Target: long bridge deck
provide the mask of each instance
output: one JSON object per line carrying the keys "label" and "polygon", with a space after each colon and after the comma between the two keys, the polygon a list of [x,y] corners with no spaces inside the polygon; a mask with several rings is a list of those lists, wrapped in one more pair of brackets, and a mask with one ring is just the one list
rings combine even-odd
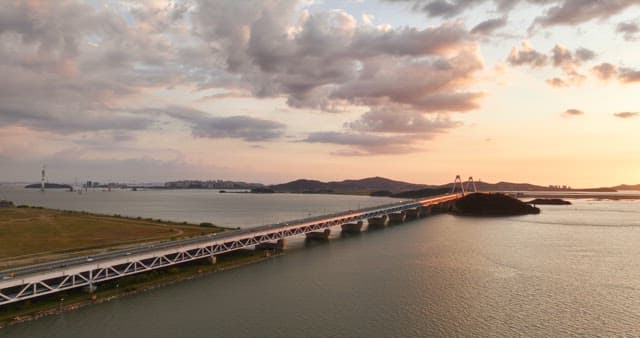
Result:
{"label": "long bridge deck", "polygon": [[0,306],[7,304],[75,288],[86,286],[91,288],[97,283],[139,273],[199,259],[208,258],[215,260],[215,256],[223,253],[281,240],[289,237],[321,231],[336,226],[414,209],[450,203],[462,197],[463,192],[444,195],[417,200],[406,201],[363,209],[355,210],[244,229],[225,232],[166,242],[151,244],[134,248],[112,251],[88,257],[81,257],[54,261],[0,272]]}

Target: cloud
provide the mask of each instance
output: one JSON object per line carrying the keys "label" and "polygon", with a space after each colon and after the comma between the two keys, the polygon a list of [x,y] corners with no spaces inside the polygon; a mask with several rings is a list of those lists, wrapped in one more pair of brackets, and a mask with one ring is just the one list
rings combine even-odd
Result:
{"label": "cloud", "polygon": [[357,120],[346,124],[345,126],[353,130],[363,132],[403,133],[418,134],[431,134],[444,132],[450,129],[462,126],[461,122],[451,120],[448,116],[438,116],[431,118],[419,113],[413,111],[396,109],[384,109],[382,110],[372,110],[364,114]]}
{"label": "cloud", "polygon": [[375,135],[367,133],[345,132],[337,132],[332,131],[328,132],[315,132],[308,135],[302,142],[311,143],[333,144],[336,145],[349,146],[350,150],[343,150],[333,153],[337,155],[350,156],[355,156],[379,154],[403,154],[413,152],[419,150],[412,146],[414,140],[408,136],[391,136]]}
{"label": "cloud", "polygon": [[408,3],[412,5],[413,10],[423,12],[432,17],[450,18],[458,16],[465,12],[487,3],[494,5],[497,12],[507,14],[514,8],[519,6],[524,7],[545,8],[543,13],[534,19],[532,26],[539,25],[545,27],[557,25],[576,25],[596,19],[605,19],[622,12],[640,3],[636,0],[387,0],[391,2]]}
{"label": "cloud", "polygon": [[473,34],[485,35],[489,35],[498,29],[506,26],[508,21],[506,17],[501,17],[503,18],[490,19],[482,22],[473,27],[470,32]]}
{"label": "cloud", "polygon": [[405,107],[398,106],[371,110],[364,114],[357,120],[344,124],[345,130],[337,132],[314,132],[301,142],[334,144],[348,147],[333,154],[345,156],[353,156],[381,154],[402,154],[419,150],[416,144],[422,141],[432,139],[436,134],[443,133],[461,126],[461,122],[452,120],[446,115],[431,116]]}
{"label": "cloud", "polygon": [[569,86],[563,79],[556,77],[554,77],[554,78],[546,80],[546,83],[553,87],[559,88],[563,88]]}
{"label": "cloud", "polygon": [[535,19],[534,24],[538,24],[542,26],[565,25],[577,25],[595,19],[606,19],[631,7],[640,4],[638,0],[565,0],[561,1],[555,1],[553,6],[547,9],[545,13]]}
{"label": "cloud", "polygon": [[579,73],[579,68],[583,62],[590,61],[596,57],[596,53],[588,49],[581,47],[572,52],[566,47],[556,44],[551,52],[551,57],[554,66],[563,70],[566,76],[566,79],[554,78],[546,82],[555,87],[565,87],[572,84],[575,85],[582,83],[586,78],[585,76]]}
{"label": "cloud", "polygon": [[633,41],[637,40],[638,36],[637,36],[640,31],[640,27],[637,23],[630,21],[628,22],[620,22],[616,27],[616,32],[618,33],[622,33],[625,40],[629,41]]}
{"label": "cloud", "polygon": [[638,112],[622,112],[618,113],[615,113],[614,116],[623,119],[634,118],[640,116],[640,113]]}
{"label": "cloud", "polygon": [[[174,58],[173,51],[169,48],[168,27],[161,32],[150,28],[159,15],[171,16],[172,6],[153,17],[138,16],[138,21],[128,22],[124,16],[108,7],[99,7],[72,1],[55,1],[29,2],[13,1],[1,6],[0,12],[0,75],[3,79],[0,89],[0,124],[19,124],[31,128],[59,133],[73,133],[96,130],[124,130],[145,129],[155,125],[151,116],[136,113],[126,102],[137,95],[143,88],[168,85],[176,82],[184,68]],[[179,24],[172,22],[171,29],[178,29]]]}
{"label": "cloud", "polygon": [[580,116],[584,115],[584,112],[580,110],[576,109],[569,109],[564,112],[563,113],[564,116],[569,117],[576,116]]}
{"label": "cloud", "polygon": [[640,70],[638,70],[631,68],[620,68],[618,77],[621,82],[626,83],[631,83],[640,82]]}
{"label": "cloud", "polygon": [[229,138],[242,139],[249,142],[267,141],[279,138],[283,136],[286,125],[279,122],[247,116],[215,117],[207,114],[201,111],[183,107],[170,107],[164,112],[169,116],[187,123],[190,125],[194,137],[209,138]]}
{"label": "cloud", "polygon": [[593,67],[592,68],[592,72],[600,79],[605,81],[610,79],[615,75],[616,75],[618,71],[616,66],[605,62],[600,64]]}
{"label": "cloud", "polygon": [[[162,116],[144,94],[177,86],[218,93],[206,98],[224,99],[232,95],[250,96],[254,98],[284,98],[290,107],[338,112],[359,105],[366,111],[381,111],[400,106],[414,114],[461,112],[477,109],[484,93],[468,89],[476,84],[476,76],[484,67],[476,36],[470,33],[462,22],[450,22],[422,29],[382,27],[360,22],[347,12],[340,10],[306,12],[296,0],[250,1],[216,1],[195,0],[158,5],[150,2],[123,1],[101,7],[72,1],[12,2],[0,8],[0,110],[0,125],[15,125],[62,134],[95,135],[99,132],[133,131],[163,128]],[[200,112],[178,118],[190,126],[193,136],[214,138],[225,137],[254,141],[277,139],[285,128],[283,123],[249,116],[215,117]],[[477,30],[488,31],[502,23],[488,22]],[[384,132],[371,130],[372,134]]]}
{"label": "cloud", "polygon": [[507,60],[508,63],[515,66],[519,66],[528,65],[532,67],[542,67],[546,65],[548,59],[546,55],[535,50],[525,40],[520,48],[514,47],[512,48]]}

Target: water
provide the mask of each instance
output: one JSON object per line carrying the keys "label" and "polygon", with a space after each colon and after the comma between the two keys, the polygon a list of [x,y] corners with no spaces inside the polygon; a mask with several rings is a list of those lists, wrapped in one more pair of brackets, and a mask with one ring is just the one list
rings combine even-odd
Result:
{"label": "water", "polygon": [[221,193],[217,190],[145,190],[141,191],[119,190],[106,191],[98,190],[90,190],[81,194],[60,190],[48,190],[43,193],[38,189],[24,189],[14,186],[0,186],[0,199],[8,199],[18,205],[22,204],[69,210],[86,211],[110,215],[117,214],[135,217],[141,217],[194,223],[209,222],[222,226],[244,228],[348,210],[362,208],[394,202],[399,200],[382,197],[332,195],[328,199],[327,195],[301,194],[275,194]]}
{"label": "water", "polygon": [[[294,242],[287,254],[264,262],[212,275],[110,302],[0,330],[0,337],[218,337],[410,337],[453,336],[586,336],[640,335],[640,202],[573,200],[573,206],[542,206],[542,214],[504,218],[470,218],[441,215],[354,236],[333,238],[329,243],[306,246],[303,241]],[[320,196],[319,199],[331,200],[336,196]]]}

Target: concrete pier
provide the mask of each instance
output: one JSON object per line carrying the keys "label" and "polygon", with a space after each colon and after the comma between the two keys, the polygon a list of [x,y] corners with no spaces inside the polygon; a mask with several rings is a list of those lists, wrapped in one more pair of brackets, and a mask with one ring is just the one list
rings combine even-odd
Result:
{"label": "concrete pier", "polygon": [[276,242],[268,242],[259,244],[255,246],[256,251],[257,250],[280,250],[280,251],[284,250],[285,246],[285,239],[281,239]]}
{"label": "concrete pier", "polygon": [[342,224],[341,226],[342,232],[349,233],[359,233],[362,231],[363,223],[364,222],[360,221],[356,223],[350,223]]}
{"label": "concrete pier", "polygon": [[387,222],[389,217],[386,215],[381,215],[383,216],[368,218],[368,223],[369,227],[374,227],[372,228],[378,227],[382,227],[386,226]]}
{"label": "concrete pier", "polygon": [[389,223],[392,224],[400,224],[405,222],[407,216],[405,212],[403,211],[401,212],[393,213],[389,214]]}
{"label": "concrete pier", "polygon": [[213,255],[207,258],[208,262],[213,265],[217,263],[217,257]]}
{"label": "concrete pier", "polygon": [[446,213],[452,210],[452,203],[448,202],[443,202],[445,203],[442,203],[432,206],[432,212],[433,214]]}
{"label": "concrete pier", "polygon": [[330,229],[325,229],[324,231],[320,232],[310,232],[306,234],[306,238],[310,240],[328,240],[331,232]]}
{"label": "concrete pier", "polygon": [[432,214],[432,206],[422,206],[420,209],[420,216],[422,217],[426,217]]}
{"label": "concrete pier", "polygon": [[422,208],[418,208],[414,209],[410,209],[406,210],[406,218],[409,219],[416,219],[421,217]]}

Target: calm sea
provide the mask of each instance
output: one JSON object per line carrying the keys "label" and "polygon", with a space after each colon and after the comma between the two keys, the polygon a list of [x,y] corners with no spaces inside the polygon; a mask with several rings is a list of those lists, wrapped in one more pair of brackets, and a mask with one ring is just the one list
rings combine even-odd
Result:
{"label": "calm sea", "polygon": [[[184,282],[149,292],[0,330],[0,337],[402,337],[463,336],[640,336],[640,201],[572,200],[572,206],[541,206],[542,214],[504,218],[471,218],[440,215],[355,236],[341,237],[337,230],[329,243],[308,245],[303,241],[291,241],[286,254],[264,262]],[[205,221],[234,226],[248,226],[282,218],[295,218],[312,213],[356,208],[389,201],[364,197],[313,195],[279,195],[220,194],[209,191],[97,192],[79,196],[66,193],[3,192],[18,203],[33,203],[54,207],[178,220]]]}

